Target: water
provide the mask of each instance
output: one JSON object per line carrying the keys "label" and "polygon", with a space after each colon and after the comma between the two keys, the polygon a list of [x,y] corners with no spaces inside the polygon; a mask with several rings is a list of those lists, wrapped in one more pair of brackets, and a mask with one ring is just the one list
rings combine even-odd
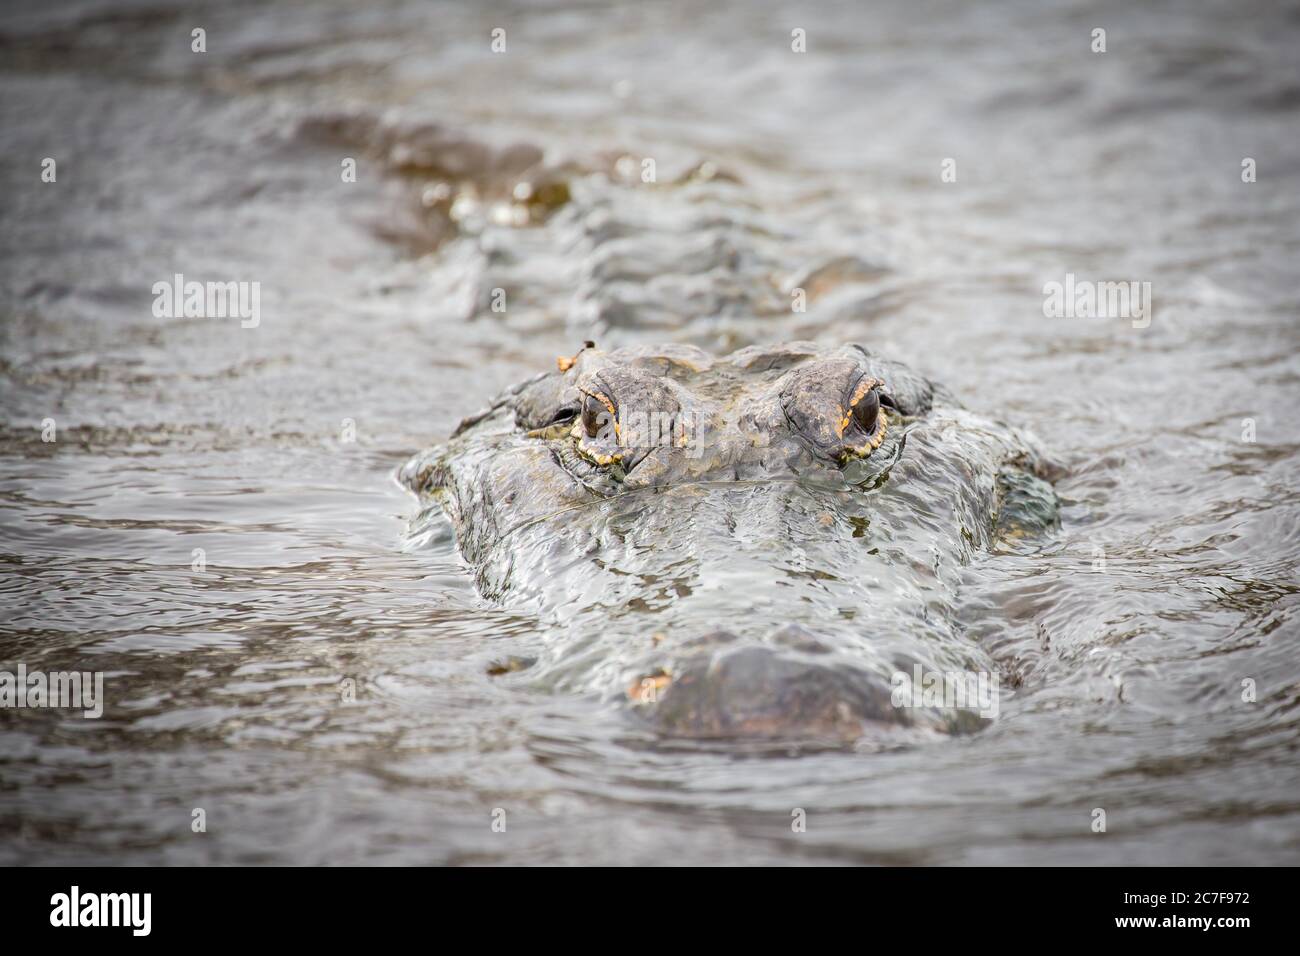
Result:
{"label": "water", "polygon": [[[1300,252],[1299,9],[1279,4],[896,4],[791,10],[783,4],[494,5],[318,4],[66,4],[7,10],[0,19],[3,572],[0,662],[106,672],[107,711],[97,722],[57,710],[0,710],[0,863],[475,863],[479,862],[1294,863],[1300,860],[1300,663],[1295,644],[1300,526],[1296,258]],[[584,695],[529,692],[484,670],[539,638],[535,620],[480,598],[444,527],[409,527],[417,509],[392,474],[505,385],[532,375],[591,336],[603,344],[685,341],[717,351],[792,338],[863,342],[932,374],[983,415],[1032,430],[1062,466],[1063,528],[1044,549],[986,555],[964,569],[960,614],[968,632],[1020,682],[983,733],[885,753],[746,754],[653,746]],[[1044,318],[1042,287],[1065,276],[1152,282],[1153,320]],[[154,316],[152,285],[179,272],[192,279],[260,282],[261,321]],[[511,202],[521,175],[554,203]],[[790,312],[792,287],[808,289],[808,311]],[[807,30],[807,54],[790,52],[793,28]],[[1107,28],[1107,53],[1090,52],[1095,26]],[[506,28],[506,53],[489,51],[492,28]],[[57,160],[57,182],[41,183],[42,158]],[[357,158],[357,182],[342,182],[342,158]],[[1259,181],[1242,183],[1242,158],[1256,160]],[[193,28],[206,29],[207,53],[191,52]],[[794,807],[807,811],[807,832],[791,832]],[[641,183],[644,157],[655,159],[656,184]]]}

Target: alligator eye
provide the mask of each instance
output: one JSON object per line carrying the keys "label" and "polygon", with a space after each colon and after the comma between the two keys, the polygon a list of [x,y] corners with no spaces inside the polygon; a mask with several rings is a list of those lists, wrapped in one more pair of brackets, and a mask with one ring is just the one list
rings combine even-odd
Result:
{"label": "alligator eye", "polygon": [[599,434],[601,429],[609,420],[609,411],[606,405],[594,396],[589,394],[584,396],[581,411],[581,419],[584,433],[590,438],[596,438]]}
{"label": "alligator eye", "polygon": [[867,435],[873,434],[877,427],[881,401],[877,390],[873,388],[864,395],[853,408],[853,416],[856,423]]}

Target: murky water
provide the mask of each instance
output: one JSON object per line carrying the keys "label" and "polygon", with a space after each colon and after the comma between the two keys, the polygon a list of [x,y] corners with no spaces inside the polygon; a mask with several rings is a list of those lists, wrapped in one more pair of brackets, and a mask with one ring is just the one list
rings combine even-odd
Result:
{"label": "murky water", "polygon": [[[794,11],[787,4],[453,5],[329,0],[311,4],[73,4],[5,11],[0,22],[3,570],[0,667],[105,672],[106,713],[97,721],[59,710],[0,710],[0,862],[329,863],[559,862],[1286,863],[1300,862],[1300,663],[1296,563],[1300,553],[1300,294],[1299,8],[1276,4],[847,4]],[[716,351],[795,338],[864,342],[945,382],[972,410],[1032,430],[1064,468],[1062,529],[1041,547],[981,556],[963,569],[959,619],[1017,684],[984,732],[883,753],[837,752],[780,756],[646,746],[604,702],[488,676],[487,666],[545,638],[538,620],[480,597],[446,530],[408,527],[417,510],[393,471],[503,387],[543,369],[588,337],[606,345],[686,341]],[[1151,282],[1152,320],[1044,317],[1043,284],[1065,278]],[[155,315],[153,285],[185,278],[260,283],[260,320]],[[791,832],[793,807],[807,811],[807,832]],[[1093,28],[1106,29],[1107,52],[1091,52]]]}

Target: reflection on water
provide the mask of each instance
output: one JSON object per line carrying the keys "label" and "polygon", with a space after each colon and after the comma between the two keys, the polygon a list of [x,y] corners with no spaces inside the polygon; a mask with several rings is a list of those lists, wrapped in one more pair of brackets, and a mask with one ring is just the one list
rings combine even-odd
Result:
{"label": "reflection on water", "polygon": [[[0,862],[695,862],[706,861],[1295,863],[1300,852],[1300,658],[1295,651],[1300,515],[1296,262],[1300,205],[1295,12],[1264,3],[1215,7],[1044,4],[833,7],[793,15],[782,5],[637,4],[634,8],[324,3],[303,6],[91,4],[2,15],[3,205],[0,666],[104,671],[107,711],[98,722],[54,710],[0,710]],[[1031,429],[1064,467],[1062,528],[1045,549],[984,555],[962,569],[958,620],[1016,686],[984,733],[881,753],[753,754],[663,746],[600,700],[488,676],[493,663],[536,655],[546,631],[525,612],[481,599],[443,524],[407,528],[417,510],[392,473],[505,385],[531,375],[588,337],[607,345],[673,340],[717,350],[795,338],[864,342],[943,380],[973,411]],[[1043,318],[1042,286],[1065,276],[1152,282],[1154,321]],[[262,321],[154,316],[152,286],[179,273],[198,280],[260,282]],[[1088,49],[1098,22],[1108,28],[1108,53]],[[808,811],[807,833],[791,833],[791,807]],[[790,52],[792,28],[807,30],[808,53]],[[191,52],[190,29],[203,25],[208,52]],[[506,53],[490,52],[493,27],[507,28]],[[57,181],[41,183],[43,158],[56,159]],[[207,833],[191,832],[193,809],[206,810]],[[1243,158],[1256,160],[1258,181],[1242,183]]]}

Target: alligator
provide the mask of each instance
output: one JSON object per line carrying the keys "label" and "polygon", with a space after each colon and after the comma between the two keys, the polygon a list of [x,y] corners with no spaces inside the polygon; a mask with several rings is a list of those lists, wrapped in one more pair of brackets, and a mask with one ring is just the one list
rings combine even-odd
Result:
{"label": "alligator", "polygon": [[[410,459],[397,476],[424,504],[418,522],[446,521],[483,597],[536,613],[543,637],[535,660],[517,658],[491,672],[525,671],[532,687],[600,696],[663,739],[844,746],[965,732],[984,726],[991,713],[952,691],[953,675],[991,675],[995,691],[998,663],[960,627],[956,605],[963,567],[1003,546],[1046,535],[1058,522],[1053,467],[1027,433],[968,410],[941,385],[860,345],[828,347],[809,342],[745,348],[720,358],[690,345],[634,346],[605,351],[588,341],[577,354],[501,394],[488,408],[462,421],[448,441]],[[928,689],[948,692],[922,695],[916,679],[940,674]]]}

